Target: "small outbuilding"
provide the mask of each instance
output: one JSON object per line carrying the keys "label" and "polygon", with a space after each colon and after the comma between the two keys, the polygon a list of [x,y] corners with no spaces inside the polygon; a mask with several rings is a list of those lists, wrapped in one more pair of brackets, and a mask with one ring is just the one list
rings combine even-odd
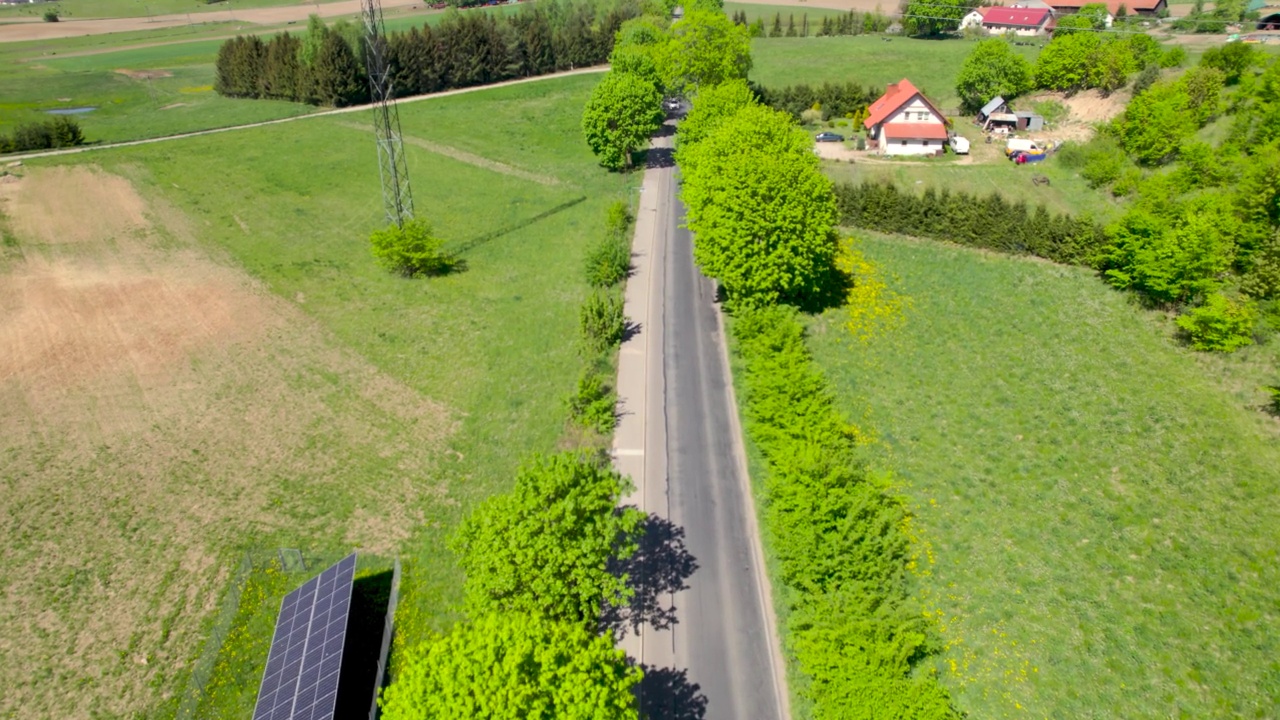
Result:
{"label": "small outbuilding", "polygon": [[1016,129],[1019,131],[1034,132],[1043,130],[1044,126],[1044,120],[1042,116],[1032,112],[1023,111],[1019,111],[1014,113],[1016,120]]}
{"label": "small outbuilding", "polygon": [[985,126],[988,120],[993,114],[1000,113],[1007,113],[1008,109],[1007,104],[1002,96],[997,96],[984,105],[979,112],[977,118],[978,123]]}

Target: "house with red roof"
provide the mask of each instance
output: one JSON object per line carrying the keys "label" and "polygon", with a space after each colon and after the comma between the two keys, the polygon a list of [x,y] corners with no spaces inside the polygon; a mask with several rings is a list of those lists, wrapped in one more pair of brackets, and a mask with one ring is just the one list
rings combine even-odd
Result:
{"label": "house with red roof", "polygon": [[982,27],[991,33],[997,34],[1010,33],[1020,36],[1031,36],[1042,35],[1051,30],[1053,25],[1053,12],[1048,8],[1013,7],[989,7],[983,17]]}
{"label": "house with red roof", "polygon": [[868,107],[868,118],[863,122],[868,134],[869,146],[886,155],[914,155],[943,154],[948,137],[946,116],[908,80],[904,79],[888,85],[885,94]]}

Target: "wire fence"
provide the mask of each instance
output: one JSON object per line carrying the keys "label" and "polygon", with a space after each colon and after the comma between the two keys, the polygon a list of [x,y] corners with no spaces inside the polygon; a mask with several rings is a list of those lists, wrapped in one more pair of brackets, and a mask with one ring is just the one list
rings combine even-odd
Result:
{"label": "wire fence", "polygon": [[[234,569],[201,651],[194,663],[189,677],[178,703],[175,720],[195,720],[200,717],[201,707],[210,695],[210,681],[217,667],[219,658],[240,612],[243,595],[255,572],[274,570],[284,574],[290,578],[289,589],[292,589],[330,565],[345,557],[349,552],[324,552],[304,554],[301,550],[292,548],[257,548],[245,551]],[[390,562],[373,556],[360,555],[360,567],[372,564],[390,566]]]}

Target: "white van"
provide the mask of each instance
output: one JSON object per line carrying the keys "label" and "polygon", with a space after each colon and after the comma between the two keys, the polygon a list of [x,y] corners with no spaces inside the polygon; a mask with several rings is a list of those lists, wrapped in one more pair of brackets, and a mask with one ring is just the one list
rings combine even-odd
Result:
{"label": "white van", "polygon": [[1023,152],[1039,154],[1044,152],[1043,146],[1034,140],[1013,138],[1007,141],[1006,150],[1006,157],[1018,152]]}
{"label": "white van", "polygon": [[959,135],[953,135],[949,141],[950,146],[953,152],[958,155],[967,155],[970,151],[970,144],[967,138]]}

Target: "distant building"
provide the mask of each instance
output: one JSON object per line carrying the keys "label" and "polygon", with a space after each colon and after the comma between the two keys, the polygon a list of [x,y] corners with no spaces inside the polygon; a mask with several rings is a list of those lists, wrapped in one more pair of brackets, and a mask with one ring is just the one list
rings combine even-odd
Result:
{"label": "distant building", "polygon": [[945,150],[948,133],[945,115],[908,80],[904,79],[887,86],[886,93],[868,107],[868,117],[863,123],[868,132],[869,146],[878,149],[885,155],[917,155],[942,154]]}
{"label": "distant building", "polygon": [[1030,8],[1015,5],[1011,7],[989,7],[983,17],[982,27],[989,32],[997,34],[1010,33],[1020,36],[1031,36],[1042,35],[1052,30],[1054,20],[1053,11],[1048,8]]}
{"label": "distant building", "polygon": [[[1167,0],[1105,0],[1101,3],[1106,5],[1111,19],[1124,15],[1157,16],[1167,11]],[[1089,0],[1047,0],[1050,6],[1057,15],[1075,14],[1085,5],[1092,4]],[[1123,7],[1124,13],[1120,12]]]}

